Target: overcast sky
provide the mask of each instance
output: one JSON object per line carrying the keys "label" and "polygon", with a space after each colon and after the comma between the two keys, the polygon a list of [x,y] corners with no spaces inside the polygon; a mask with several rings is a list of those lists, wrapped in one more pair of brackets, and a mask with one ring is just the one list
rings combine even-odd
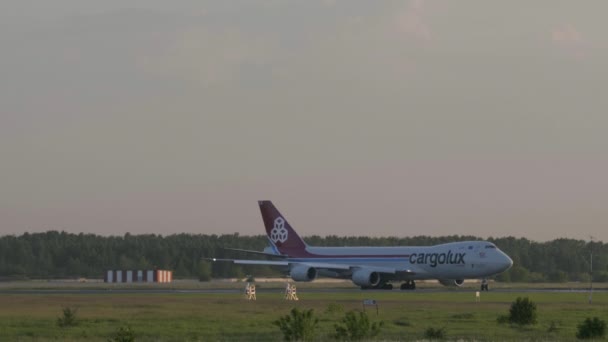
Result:
{"label": "overcast sky", "polygon": [[132,0],[2,0],[0,8],[0,234],[61,230],[104,234],[145,233],[264,233],[256,200],[271,199],[302,235],[441,235],[514,236],[540,240],[568,237],[608,241],[608,91],[608,1],[494,1],[244,0],[240,1]]}

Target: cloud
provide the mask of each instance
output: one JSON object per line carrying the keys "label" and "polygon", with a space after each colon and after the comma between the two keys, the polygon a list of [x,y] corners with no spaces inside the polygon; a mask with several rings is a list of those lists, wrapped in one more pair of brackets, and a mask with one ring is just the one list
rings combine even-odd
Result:
{"label": "cloud", "polygon": [[581,33],[573,24],[563,24],[556,27],[551,30],[551,40],[554,45],[558,47],[572,57],[578,60],[585,59],[588,55],[588,48],[586,42],[585,42]]}
{"label": "cloud", "polygon": [[428,8],[426,1],[422,0],[413,0],[408,3],[404,11],[397,16],[397,24],[398,30],[408,38],[424,42],[430,41],[432,37],[432,33],[429,25],[425,17]]}
{"label": "cloud", "polygon": [[276,51],[276,47],[271,37],[252,34],[236,29],[212,29],[202,26],[185,29],[178,32],[173,41],[159,54],[142,58],[140,66],[149,73],[167,77],[175,77],[208,85],[224,84],[239,79],[243,67],[250,65],[266,65],[270,64]]}
{"label": "cloud", "polygon": [[575,27],[570,24],[566,24],[568,25],[563,25],[559,27],[554,28],[552,32],[552,39],[554,43],[561,44],[575,44],[581,42],[581,35]]}

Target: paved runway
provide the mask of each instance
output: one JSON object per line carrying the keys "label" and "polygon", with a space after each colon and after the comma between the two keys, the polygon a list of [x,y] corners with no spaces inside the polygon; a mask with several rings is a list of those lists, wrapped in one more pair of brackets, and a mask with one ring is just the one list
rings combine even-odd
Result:
{"label": "paved runway", "polygon": [[[4,289],[0,290],[0,294],[19,294],[42,295],[80,294],[84,295],[125,294],[237,294],[244,293],[244,290],[238,289],[166,289],[135,288],[131,289]],[[532,289],[491,289],[490,292],[505,293],[588,293],[589,289],[577,289],[552,288]],[[371,290],[328,288],[299,288],[298,293],[385,293],[389,290]],[[408,290],[403,291],[396,289],[391,292],[410,293],[444,293],[475,292],[477,289],[450,289],[432,288],[430,289],[418,289],[413,291]],[[257,293],[282,293],[285,291],[280,288],[258,288]],[[608,292],[606,288],[593,289],[593,292]]]}

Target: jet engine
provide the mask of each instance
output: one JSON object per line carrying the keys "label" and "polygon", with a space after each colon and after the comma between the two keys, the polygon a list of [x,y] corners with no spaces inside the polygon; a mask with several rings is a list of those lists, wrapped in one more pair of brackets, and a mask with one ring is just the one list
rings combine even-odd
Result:
{"label": "jet engine", "polygon": [[317,271],[314,267],[310,267],[305,265],[297,265],[293,267],[292,267],[290,271],[290,275],[293,280],[296,281],[311,281],[315,279],[317,275]]}
{"label": "jet engine", "polygon": [[360,269],[355,271],[352,275],[352,279],[353,283],[359,286],[364,287],[373,287],[377,286],[380,282],[380,276],[378,273],[371,270],[364,269]]}
{"label": "jet engine", "polygon": [[459,287],[463,285],[464,281],[464,279],[441,279],[437,280],[443,285],[446,286],[457,286]]}

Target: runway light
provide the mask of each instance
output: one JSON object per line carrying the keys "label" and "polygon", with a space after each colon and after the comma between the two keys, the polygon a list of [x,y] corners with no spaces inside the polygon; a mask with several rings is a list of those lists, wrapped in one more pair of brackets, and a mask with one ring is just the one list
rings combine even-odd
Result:
{"label": "runway light", "polygon": [[216,260],[216,258],[213,258],[214,263]]}

